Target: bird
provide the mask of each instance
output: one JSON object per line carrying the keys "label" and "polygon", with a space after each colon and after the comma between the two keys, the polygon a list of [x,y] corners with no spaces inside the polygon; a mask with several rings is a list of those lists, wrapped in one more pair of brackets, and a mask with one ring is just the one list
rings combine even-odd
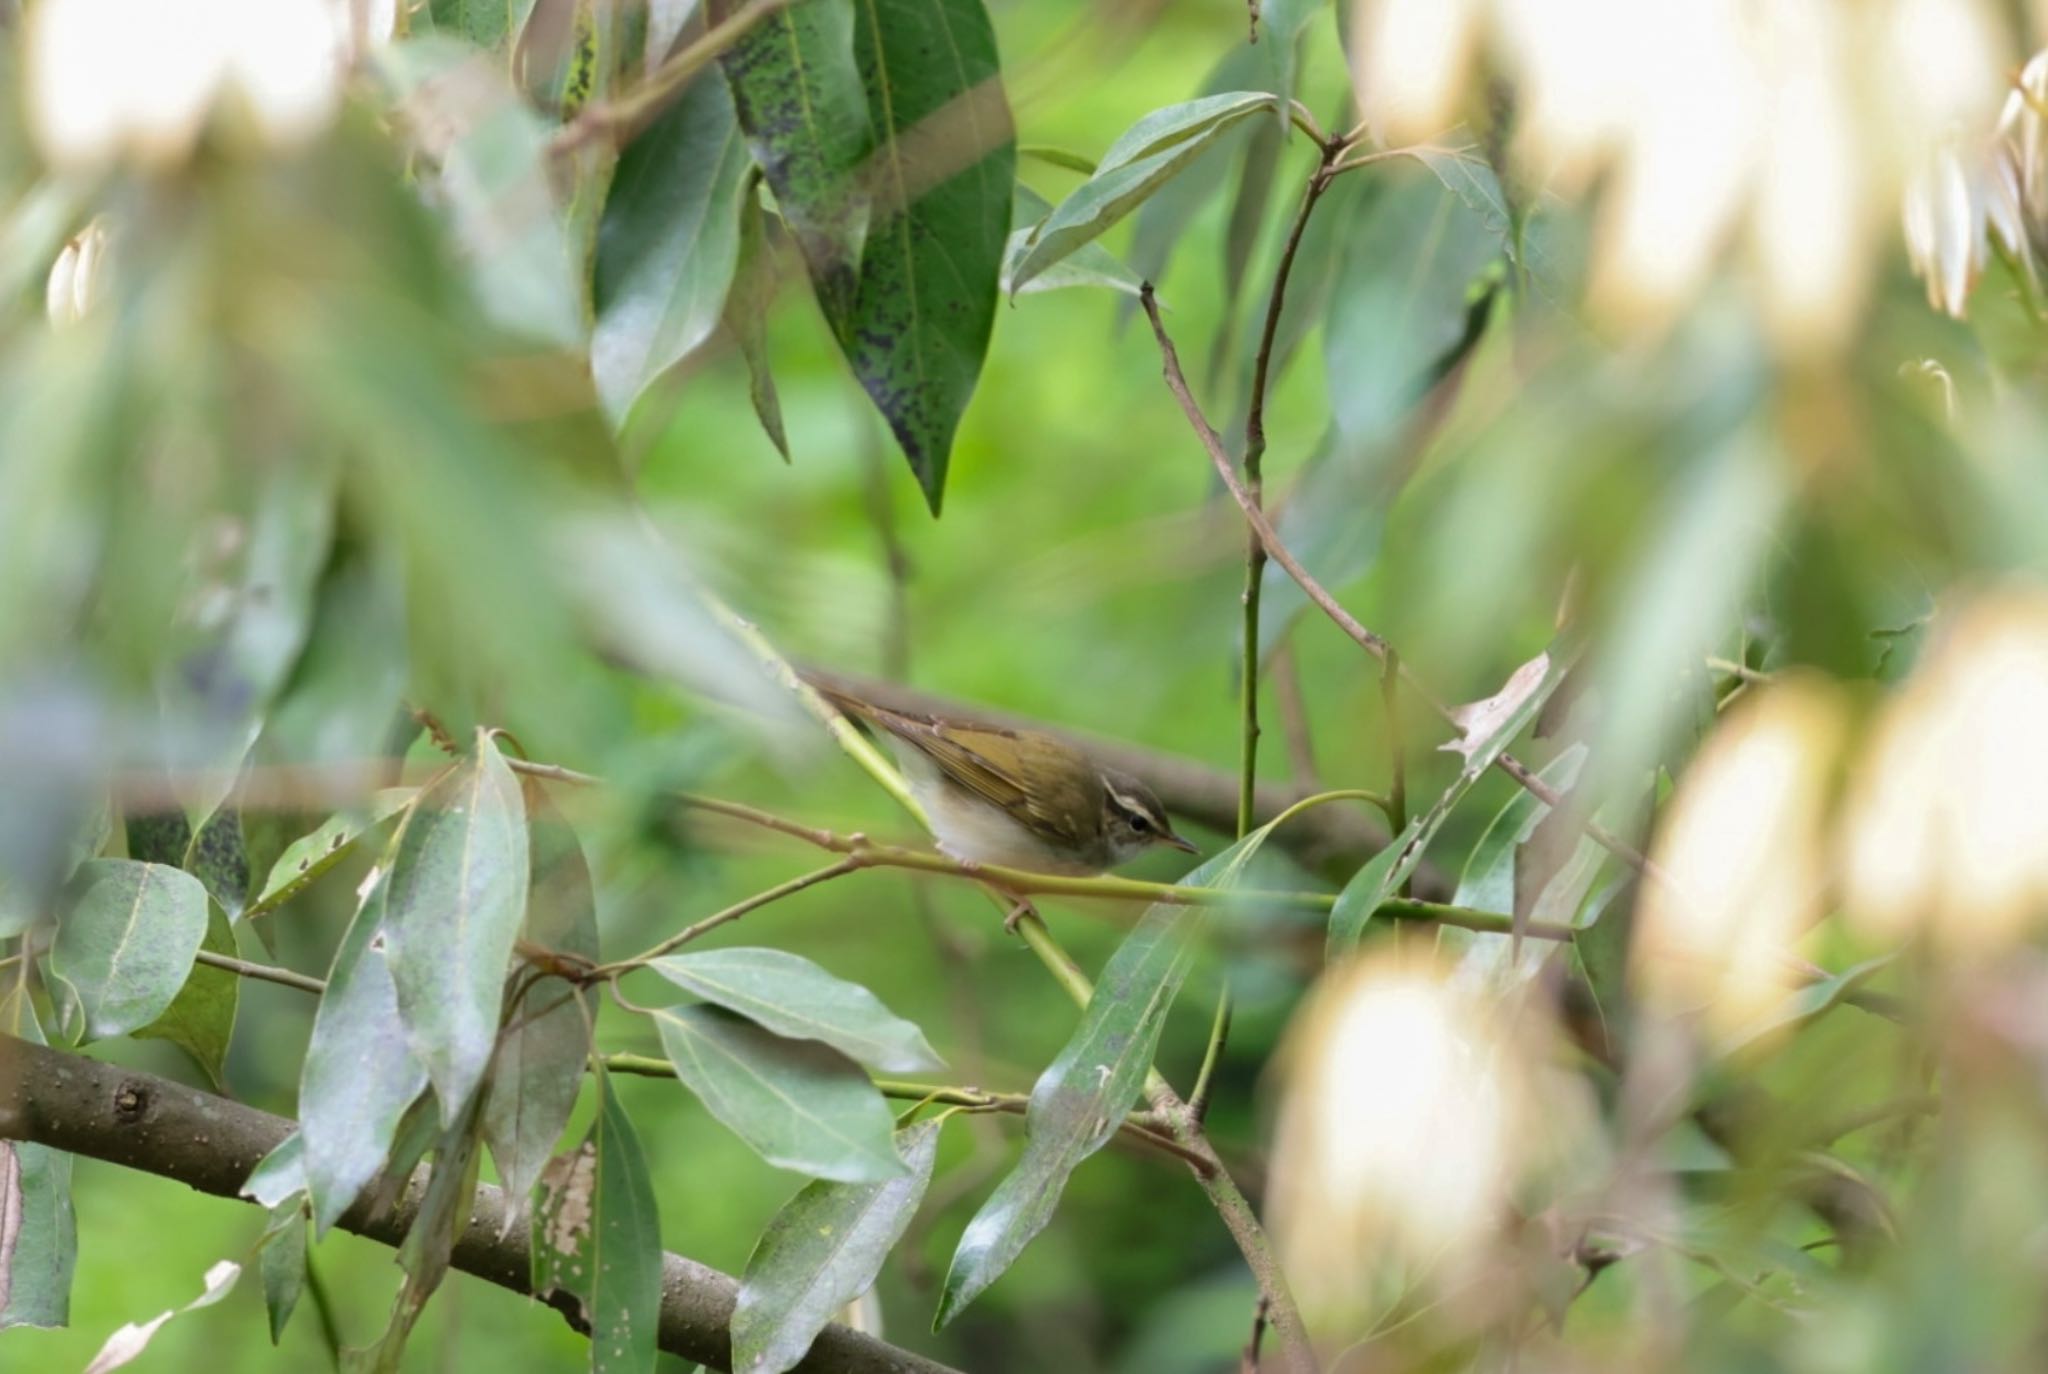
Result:
{"label": "bird", "polygon": [[1099,764],[1080,748],[1050,733],[898,710],[878,705],[836,686],[814,680],[812,685],[839,711],[875,731],[890,745],[912,794],[925,810],[939,850],[964,864],[1002,866],[1049,874],[1086,876],[1104,873],[1141,853],[1161,846],[1198,854],[1198,847],[1175,832],[1164,807],[1151,789],[1131,775]]}

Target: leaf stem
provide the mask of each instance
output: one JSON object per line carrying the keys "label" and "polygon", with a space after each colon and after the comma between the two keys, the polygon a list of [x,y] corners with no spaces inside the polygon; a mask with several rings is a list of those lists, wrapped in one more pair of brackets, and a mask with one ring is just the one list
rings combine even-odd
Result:
{"label": "leaf stem", "polygon": [[323,980],[288,969],[249,962],[236,957],[225,955],[202,949],[195,956],[195,962],[233,972],[240,976],[269,982],[317,995],[325,994],[326,985]]}
{"label": "leaf stem", "polygon": [[636,956],[602,965],[593,971],[593,977],[614,977],[638,968],[722,925],[738,919],[757,909],[816,885],[852,872],[862,866],[852,856],[838,862],[802,875],[752,895],[688,926]]}

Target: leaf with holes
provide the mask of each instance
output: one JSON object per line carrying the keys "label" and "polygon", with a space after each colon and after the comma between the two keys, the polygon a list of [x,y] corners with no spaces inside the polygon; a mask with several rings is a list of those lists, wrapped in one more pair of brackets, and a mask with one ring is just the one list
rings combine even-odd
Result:
{"label": "leaf with holes", "polygon": [[418,790],[414,788],[389,788],[378,791],[365,808],[339,811],[315,830],[288,846],[272,866],[262,890],[246,914],[253,917],[274,910],[297,895],[351,852],[352,847],[410,804]]}
{"label": "leaf with holes", "polygon": [[75,880],[80,895],[60,923],[49,965],[53,979],[63,990],[62,1021],[87,1039],[125,1034],[156,1019],[171,1005],[187,978],[207,931],[207,894],[197,879],[172,867],[122,859],[102,859],[82,865]]}
{"label": "leaf with holes", "polygon": [[590,1330],[592,1374],[643,1374],[654,1367],[662,1291],[663,1258],[657,1209],[645,1157],[608,1074],[598,1072],[599,1113],[580,1148],[551,1162],[542,1177],[542,1200],[533,1217],[533,1290],[540,1298],[559,1291],[575,1296]]}
{"label": "leaf with holes", "polygon": [[[817,297],[830,318],[852,310],[870,212],[869,191],[861,171],[874,145],[868,97],[855,58],[855,5],[849,0],[809,0],[778,9],[723,52],[720,62],[740,128],[809,269]],[[741,7],[741,0],[711,0],[707,16],[715,23]]]}
{"label": "leaf with holes", "polygon": [[529,884],[527,828],[521,787],[487,731],[478,731],[475,755],[425,789],[405,816],[391,845],[381,924],[400,1015],[412,1051],[426,1067],[440,1102],[443,1125],[452,1124],[478,1087],[495,1050],[504,982],[525,910]]}
{"label": "leaf with holes", "polygon": [[772,1165],[843,1182],[878,1181],[902,1175],[905,1167],[892,1146],[892,1114],[866,1074],[840,1052],[815,1041],[785,1039],[716,1006],[686,1005],[651,1012],[667,1056],[679,1078],[717,1118]]}
{"label": "leaf with holes", "polygon": [[871,1288],[885,1259],[907,1229],[932,1178],[942,1122],[936,1118],[910,1125],[896,1133],[896,1148],[910,1168],[906,1175],[876,1183],[855,1184],[817,1181],[808,1184],[771,1219],[746,1266],[730,1325],[733,1367],[755,1374],[778,1374],[795,1366],[836,1313]]}
{"label": "leaf with holes", "polygon": [[944,1066],[916,1025],[893,1014],[867,988],[831,975],[812,961],[778,949],[742,947],[665,956],[649,966],[682,989],[739,1014],[783,1037],[821,1041],[872,1068],[905,1073]]}
{"label": "leaf with holes", "polygon": [[737,266],[740,234],[739,199],[748,163],[725,82],[715,71],[702,74],[622,153],[607,196],[598,233],[594,288],[596,316],[589,357],[599,395],[614,426],[622,424],[633,403],[658,376],[703,344],[718,326]]}
{"label": "leaf with holes", "polygon": [[993,322],[1014,180],[1015,137],[1001,85],[993,31],[981,0],[867,0],[857,8],[854,49],[877,145],[867,164],[871,203],[868,235],[849,306],[836,307],[831,297],[820,298],[851,368],[895,436],[935,516],[940,508],[954,436],[979,375]]}
{"label": "leaf with holes", "polygon": [[1061,202],[1040,225],[1010,274],[1013,292],[1037,274],[1107,231],[1173,176],[1184,169],[1234,125],[1275,105],[1275,96],[1261,91],[1233,91],[1205,97],[1156,111],[1134,124],[1107,151],[1092,176]]}
{"label": "leaf with holes", "polygon": [[[521,1206],[567,1125],[580,1088],[589,1045],[586,1011],[576,1003],[577,991],[558,976],[534,979],[510,1011],[492,1065],[483,1118],[483,1131],[511,1207]],[[588,864],[576,834],[536,780],[522,779],[529,823],[529,899],[521,938],[529,945],[596,963],[599,953],[595,890]]]}

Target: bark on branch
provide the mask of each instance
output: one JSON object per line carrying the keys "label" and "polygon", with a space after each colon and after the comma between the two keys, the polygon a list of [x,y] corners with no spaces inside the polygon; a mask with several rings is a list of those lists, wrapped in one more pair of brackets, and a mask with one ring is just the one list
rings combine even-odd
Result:
{"label": "bark on branch", "polygon": [[[0,1035],[0,1138],[31,1141],[185,1183],[202,1192],[233,1199],[255,1164],[291,1132],[294,1122],[161,1078]],[[664,1351],[723,1370],[729,1368],[728,1326],[739,1286],[733,1277],[673,1253],[664,1256],[659,1344]],[[500,1189],[480,1184],[473,1213],[453,1252],[452,1267],[516,1292],[530,1293],[530,1253],[524,1226],[501,1236],[508,1205]],[[821,1374],[953,1374],[949,1367],[835,1324],[821,1333],[799,1369]],[[374,1217],[361,1203],[343,1215],[340,1228],[395,1247],[401,1243],[417,1209],[426,1174],[421,1169],[392,1206]],[[557,1295],[545,1300],[580,1330],[574,1299]]]}

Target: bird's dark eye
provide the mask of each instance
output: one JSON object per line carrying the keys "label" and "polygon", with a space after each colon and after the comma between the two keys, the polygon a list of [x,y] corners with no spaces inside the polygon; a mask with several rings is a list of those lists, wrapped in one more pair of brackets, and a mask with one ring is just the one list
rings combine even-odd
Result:
{"label": "bird's dark eye", "polygon": [[1132,812],[1129,816],[1129,823],[1133,831],[1139,833],[1146,833],[1153,828],[1151,822],[1144,814]]}

